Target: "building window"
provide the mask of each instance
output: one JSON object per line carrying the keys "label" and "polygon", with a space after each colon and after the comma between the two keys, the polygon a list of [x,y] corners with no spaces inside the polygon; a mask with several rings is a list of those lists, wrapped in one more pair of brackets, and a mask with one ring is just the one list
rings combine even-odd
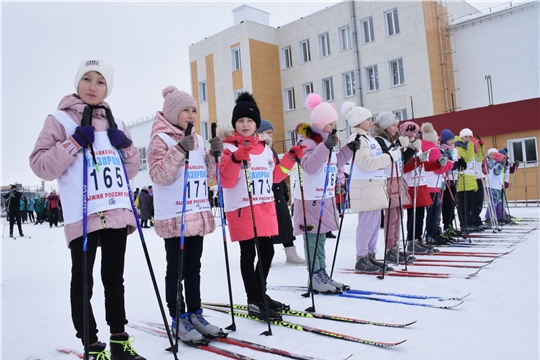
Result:
{"label": "building window", "polygon": [[236,47],[231,50],[232,62],[232,69],[233,71],[240,70],[241,68],[241,58],[240,47]]}
{"label": "building window", "polygon": [[323,99],[325,101],[330,101],[334,100],[334,94],[333,81],[332,76],[328,78],[322,79]]}
{"label": "building window", "polygon": [[393,60],[389,62],[390,72],[390,78],[391,86],[394,86],[404,84],[404,77],[403,62],[401,58],[399,59]]}
{"label": "building window", "polygon": [[343,51],[351,48],[352,46],[351,36],[350,25],[345,26],[338,28],[339,38],[340,51]]}
{"label": "building window", "polygon": [[292,56],[291,47],[289,46],[282,48],[282,69],[286,69],[292,67]]}
{"label": "building window", "polygon": [[236,101],[238,97],[244,90],[241,89],[241,90],[234,91],[233,94],[233,103],[236,104]]}
{"label": "building window", "polygon": [[391,112],[399,119],[399,121],[407,120],[407,109],[401,109],[399,110],[395,110]]}
{"label": "building window", "polygon": [[319,56],[321,57],[325,57],[330,55],[330,41],[328,32],[325,33],[320,35],[319,36]]}
{"label": "building window", "polygon": [[142,148],[138,148],[140,155],[140,166],[139,171],[147,169],[147,165],[146,148],[144,147],[140,147]]}
{"label": "building window", "polygon": [[348,97],[356,95],[356,87],[354,71],[352,71],[343,74],[344,97]]}
{"label": "building window", "polygon": [[538,166],[538,158],[537,156],[538,152],[537,141],[536,137],[529,137],[531,138],[512,139],[507,141],[509,152],[508,157],[509,155],[510,160],[514,162],[518,161],[525,164],[525,167],[530,166]]}
{"label": "building window", "polygon": [[200,102],[205,102],[209,99],[207,99],[207,94],[206,81],[202,81],[200,82],[199,83],[199,96]]}
{"label": "building window", "polygon": [[301,63],[303,63],[311,61],[310,47],[309,40],[308,38],[307,40],[301,41],[300,44],[300,54],[301,60],[300,58]]}
{"label": "building window", "polygon": [[373,17],[369,17],[369,18],[362,20],[361,21],[362,40],[364,44],[372,42],[375,40],[374,33]]}
{"label": "building window", "polygon": [[305,107],[307,96],[312,93],[313,93],[313,84],[314,83],[310,82],[302,85],[303,91],[303,101],[304,107]]}
{"label": "building window", "polygon": [[373,65],[365,68],[366,76],[366,86],[369,92],[370,91],[374,91],[379,90],[378,68],[377,65]]}
{"label": "building window", "polygon": [[200,134],[203,139],[203,140],[207,141],[210,139],[209,134],[209,121],[207,120],[203,121],[201,121],[201,127]]}
{"label": "building window", "polygon": [[295,97],[294,88],[288,88],[290,89],[285,89],[284,93],[285,97],[285,110],[294,110],[295,108]]}
{"label": "building window", "polygon": [[397,7],[384,13],[386,34],[387,36],[391,36],[400,33],[398,15]]}

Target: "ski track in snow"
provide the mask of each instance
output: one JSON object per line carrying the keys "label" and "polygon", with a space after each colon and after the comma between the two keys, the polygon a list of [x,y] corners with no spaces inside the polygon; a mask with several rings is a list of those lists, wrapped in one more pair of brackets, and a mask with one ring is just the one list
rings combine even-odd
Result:
{"label": "ski track in snow", "polygon": [[[353,336],[380,341],[408,341],[394,348],[380,348],[331,338],[276,326],[272,327],[273,336],[260,336],[267,328],[267,324],[235,317],[237,329],[232,336],[301,354],[324,359],[343,359],[353,353],[352,359],[374,358],[378,360],[413,359],[539,359],[538,297],[539,281],[539,229],[527,234],[527,240],[516,245],[514,252],[496,259],[472,279],[455,278],[437,279],[390,277],[380,280],[373,276],[341,273],[336,270],[354,267],[355,253],[356,214],[346,214],[341,235],[334,279],[349,284],[351,288],[435,296],[460,296],[472,292],[462,305],[452,310],[445,310],[331,296],[315,295],[315,310],[320,313],[395,323],[418,321],[407,328],[391,328],[285,316],[285,320]],[[50,228],[46,225],[23,224],[24,233],[32,238],[9,239],[6,228],[2,240],[2,360],[18,360],[33,356],[50,360],[74,358],[56,351],[59,345],[81,351],[83,345],[75,336],[69,306],[70,258],[62,228]],[[127,317],[130,322],[141,324],[146,321],[162,321],[139,236],[136,232],[129,236],[125,272],[126,304]],[[201,274],[202,302],[229,302],[221,228],[217,227],[215,232],[205,237]],[[307,285],[306,267],[284,266],[285,256],[282,245],[275,245],[275,255],[268,280],[269,285]],[[173,359],[172,354],[165,351],[169,340],[127,328],[128,332],[136,337],[134,348],[149,360]],[[164,298],[165,252],[162,239],[151,228],[143,231],[162,299]],[[103,289],[99,274],[100,252],[98,251],[94,273],[93,310],[98,323],[100,341],[108,342],[108,328],[104,318]],[[239,245],[228,241],[234,303],[245,303],[246,299],[239,268]],[[299,292],[269,290],[271,298],[290,304],[292,309],[303,310],[311,305],[311,298],[302,298]],[[186,346],[180,346],[179,359],[225,359],[220,356]],[[215,345],[258,359],[278,359],[276,355],[266,354],[221,343]],[[231,315],[205,310],[206,320],[223,328],[231,324]],[[539,208],[510,208],[513,216],[539,218]],[[414,268],[417,270],[463,274],[470,273],[471,269],[439,267]],[[443,248],[443,250],[496,252],[509,250],[503,247]],[[328,273],[331,266],[336,240],[328,239],[326,247]],[[299,253],[304,258],[302,237],[298,236],[295,244]],[[384,252],[383,231],[379,234],[378,253]],[[436,300],[423,300],[427,302],[440,303]]]}

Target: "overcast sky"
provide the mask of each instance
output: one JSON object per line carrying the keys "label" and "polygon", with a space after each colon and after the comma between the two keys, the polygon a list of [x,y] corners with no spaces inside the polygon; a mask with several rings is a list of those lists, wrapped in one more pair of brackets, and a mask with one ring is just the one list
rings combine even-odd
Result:
{"label": "overcast sky", "polygon": [[[16,182],[34,186],[42,183],[29,168],[28,158],[47,115],[55,110],[62,97],[74,92],[74,77],[79,64],[83,59],[103,59],[115,67],[113,91],[107,99],[115,116],[127,122],[153,114],[162,108],[161,90],[169,85],[175,85],[181,90],[191,92],[188,46],[233,26],[233,9],[243,4],[247,4],[270,13],[270,26],[282,26],[340,1],[270,2],[245,1],[241,2],[222,1],[218,2],[117,2],[113,3],[101,2],[88,3],[64,2],[49,3],[45,2],[22,3],[18,2],[2,2],[2,108],[1,185],[7,185]],[[471,4],[481,9],[496,3],[479,1]]]}

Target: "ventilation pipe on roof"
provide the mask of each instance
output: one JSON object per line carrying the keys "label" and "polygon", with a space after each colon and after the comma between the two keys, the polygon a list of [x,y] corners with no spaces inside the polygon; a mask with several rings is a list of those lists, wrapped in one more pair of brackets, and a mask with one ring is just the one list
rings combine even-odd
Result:
{"label": "ventilation pipe on roof", "polygon": [[363,108],[362,86],[360,66],[360,57],[359,50],[357,29],[356,25],[355,4],[353,0],[349,0],[350,7],[351,27],[351,31],[352,39],[354,54],[355,74],[356,80],[357,96],[358,100],[357,101],[358,106],[362,106]]}

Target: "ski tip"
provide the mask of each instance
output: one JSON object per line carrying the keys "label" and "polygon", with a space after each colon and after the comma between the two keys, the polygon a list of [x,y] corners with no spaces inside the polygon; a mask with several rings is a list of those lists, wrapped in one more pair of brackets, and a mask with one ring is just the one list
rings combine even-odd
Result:
{"label": "ski tip", "polygon": [[464,303],[464,301],[460,301],[459,303],[452,305],[445,306],[442,308],[447,309],[452,309],[458,306],[459,306]]}

